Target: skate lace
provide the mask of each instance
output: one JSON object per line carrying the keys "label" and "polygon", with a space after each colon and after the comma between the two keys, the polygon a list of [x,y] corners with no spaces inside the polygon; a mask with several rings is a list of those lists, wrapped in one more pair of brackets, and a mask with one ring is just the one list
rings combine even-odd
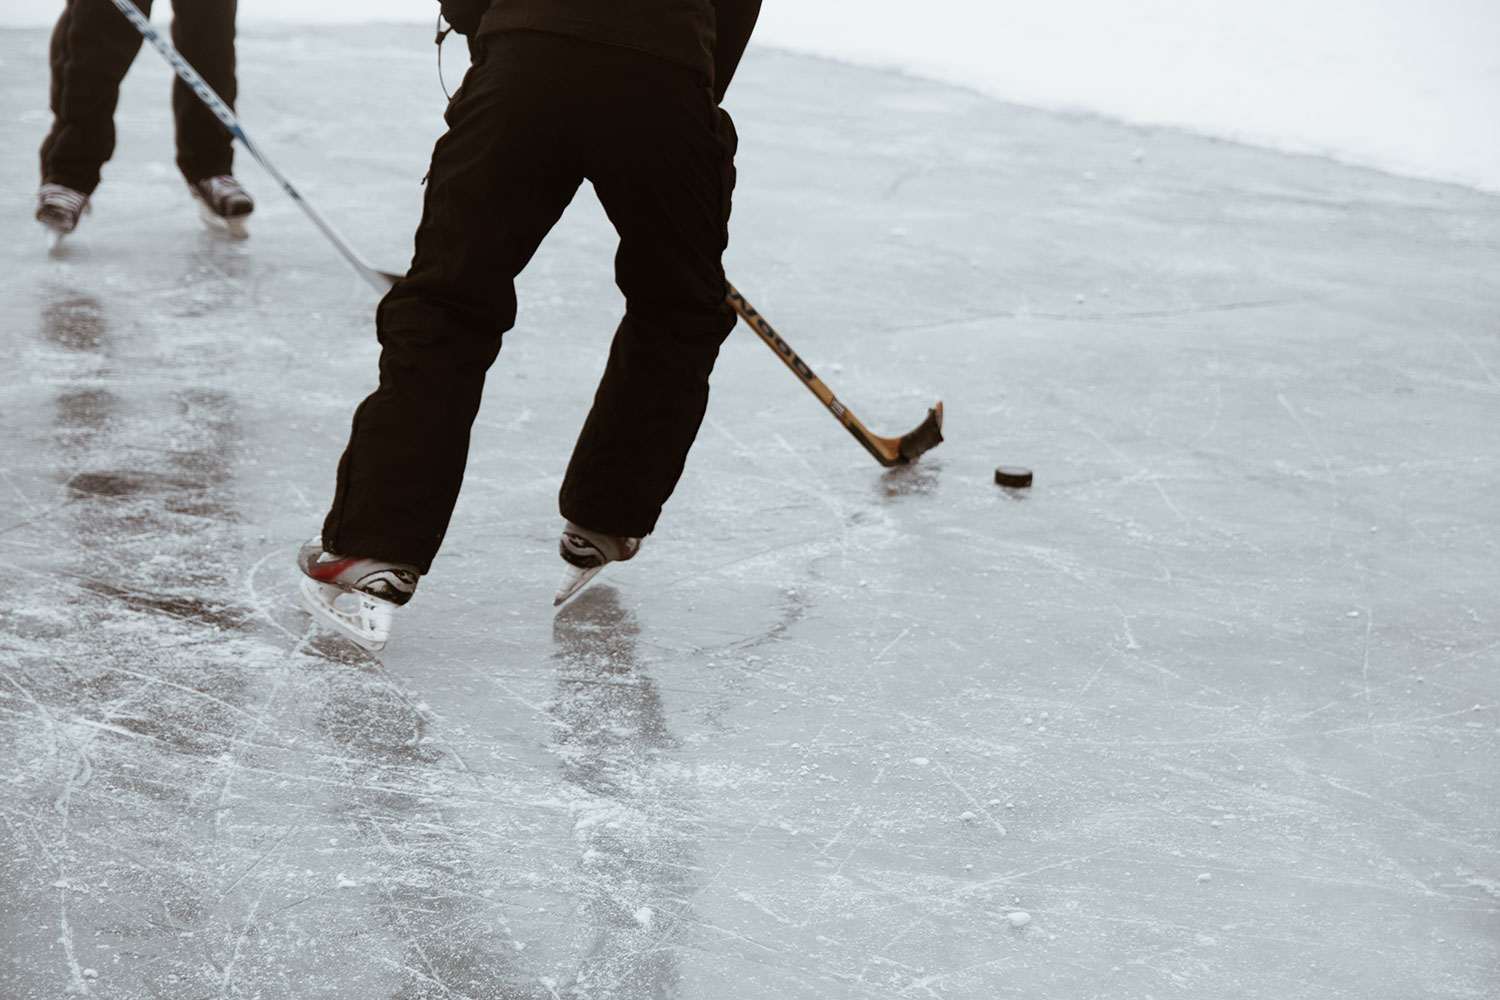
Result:
{"label": "skate lace", "polygon": [[59,208],[74,216],[81,213],[88,199],[87,195],[62,185],[56,184],[44,184],[40,190],[40,201],[44,206],[49,207]]}
{"label": "skate lace", "polygon": [[226,174],[204,178],[196,183],[197,190],[212,207],[221,214],[233,201],[242,199],[248,202],[249,196],[232,175]]}

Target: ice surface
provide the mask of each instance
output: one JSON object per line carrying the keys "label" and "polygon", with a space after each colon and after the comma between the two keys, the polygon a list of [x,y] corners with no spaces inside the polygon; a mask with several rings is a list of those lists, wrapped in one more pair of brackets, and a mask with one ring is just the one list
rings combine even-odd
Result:
{"label": "ice surface", "polygon": [[[492,374],[463,496],[442,555],[377,657],[312,630],[297,608],[291,557],[323,515],[351,412],[375,378],[371,294],[246,157],[238,171],[261,203],[244,244],[204,232],[172,167],[166,69],[144,52],[124,89],[118,153],[79,232],[52,258],[29,217],[43,114],[45,32],[0,32],[0,263],[3,590],[0,594],[0,885],[5,999],[182,997],[476,998],[1485,997],[1500,989],[1500,712],[1496,467],[1500,454],[1500,202],[1490,196],[1197,138],[1023,110],[932,84],[757,50],[730,95],[742,139],[730,277],[877,433],[899,434],[943,398],[947,441],[911,468],[882,472],[746,330],[724,349],[708,419],[681,487],[643,552],[552,616],[558,484],[618,316],[609,225],[585,192],[522,279],[522,316]],[[440,110],[426,28],[243,33],[243,116],[251,133],[310,199],[382,267],[405,259]],[[1035,468],[1029,492],[994,487],[997,464]]]}

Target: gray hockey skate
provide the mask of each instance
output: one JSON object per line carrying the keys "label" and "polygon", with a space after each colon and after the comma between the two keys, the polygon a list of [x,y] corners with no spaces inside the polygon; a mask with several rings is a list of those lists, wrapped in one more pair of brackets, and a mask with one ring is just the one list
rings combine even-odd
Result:
{"label": "gray hockey skate", "polygon": [[249,234],[244,222],[254,209],[254,201],[231,174],[220,174],[188,184],[189,190],[198,203],[200,216],[207,226],[215,230],[239,239],[246,238]]}
{"label": "gray hockey skate", "polygon": [[629,560],[638,552],[641,544],[640,538],[611,535],[588,530],[570,521],[565,526],[559,543],[559,552],[566,565],[554,599],[554,606],[561,605],[579,591],[610,562]]}
{"label": "gray hockey skate", "polygon": [[83,193],[60,184],[46,182],[38,189],[38,205],[35,216],[38,221],[49,230],[50,245],[55,248],[62,238],[75,230],[82,214],[88,210],[89,196]]}

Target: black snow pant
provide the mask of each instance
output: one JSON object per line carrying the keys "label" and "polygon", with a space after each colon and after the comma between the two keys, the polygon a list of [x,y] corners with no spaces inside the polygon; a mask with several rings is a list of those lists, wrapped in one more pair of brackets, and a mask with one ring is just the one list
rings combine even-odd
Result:
{"label": "black snow pant", "polygon": [[382,300],[376,316],[381,349],[379,386],[359,407],[338,469],[335,499],[322,533],[328,551],[409,563],[425,574],[443,539],[459,491],[485,376],[516,316],[514,280],[587,178],[620,236],[614,273],[627,307],[559,493],[562,516],[592,530],[626,536],[647,536],[676,484],[707,407],[709,377],[720,346],[734,326],[721,259],[726,246],[736,136],[704,77],[689,69],[635,50],[531,30],[488,35],[446,115],[449,130],[436,144],[411,270]]}
{"label": "black snow pant", "polygon": [[[112,156],[115,144],[114,114],[122,81],[143,42],[141,35],[109,0],[69,0],[51,36],[51,107],[55,121],[40,150],[42,180],[90,194],[99,184],[101,166]],[[236,96],[234,43],[237,0],[173,0],[172,44],[231,108]],[[176,131],[177,164],[188,183],[232,171],[232,136],[182,80],[174,77],[172,100]],[[136,0],[136,5],[149,16],[152,0]]]}

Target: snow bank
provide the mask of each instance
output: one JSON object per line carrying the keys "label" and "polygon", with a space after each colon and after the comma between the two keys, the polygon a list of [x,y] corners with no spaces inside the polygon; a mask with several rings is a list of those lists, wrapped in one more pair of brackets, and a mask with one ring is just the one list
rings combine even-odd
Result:
{"label": "snow bank", "polygon": [[1500,191],[1500,5],[1490,0],[1259,0],[1255,4],[1172,0],[1058,0],[1024,3],[989,0],[926,0],[918,6],[873,0],[806,0],[796,4],[769,4],[756,37],[759,43],[888,67],[967,86],[1008,101],[1057,109],[1083,110],[1135,122],[1163,124],[1291,151],[1321,153],[1349,162]]}

